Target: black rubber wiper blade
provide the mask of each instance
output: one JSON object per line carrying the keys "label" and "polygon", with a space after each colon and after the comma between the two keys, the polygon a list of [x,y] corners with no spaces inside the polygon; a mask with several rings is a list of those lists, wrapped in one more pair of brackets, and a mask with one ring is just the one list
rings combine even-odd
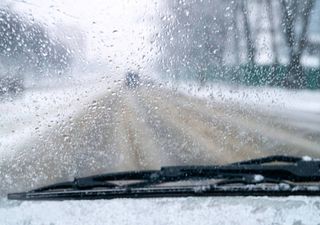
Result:
{"label": "black rubber wiper blade", "polygon": [[278,155],[254,159],[246,161],[242,161],[226,165],[200,166],[181,166],[165,167],[161,169],[163,174],[166,174],[165,178],[169,180],[188,178],[191,177],[199,177],[227,179],[237,178],[245,176],[256,175],[258,174],[268,178],[281,181],[284,180],[294,182],[320,182],[320,160],[315,160],[308,157],[305,158]]}
{"label": "black rubber wiper blade", "polygon": [[131,188],[113,188],[98,190],[61,191],[47,192],[26,192],[9,194],[7,198],[15,200],[87,200],[104,199],[127,198],[150,198],[173,197],[184,197],[195,196],[199,197],[208,196],[215,196],[219,197],[232,196],[298,196],[320,196],[320,190],[319,186],[298,185],[285,186],[281,183],[273,186],[259,187],[260,186],[255,187],[243,185],[233,186],[227,187],[223,186],[211,185],[183,186],[158,187],[160,186],[144,188],[143,187]]}
{"label": "black rubber wiper blade", "polygon": [[[43,196],[49,191],[49,196],[55,197],[54,191],[60,192],[61,190],[66,191],[73,195],[77,192],[92,190],[92,192],[85,192],[88,193],[96,192],[92,189],[99,187],[103,187],[106,193],[115,192],[118,194],[123,191],[128,195],[135,190],[142,189],[146,191],[152,189],[156,185],[173,182],[196,180],[204,180],[215,179],[220,180],[220,185],[233,183],[254,184],[262,183],[293,182],[297,183],[302,182],[320,182],[320,161],[295,157],[279,156],[272,156],[225,165],[199,166],[180,166],[164,167],[159,170],[147,171],[136,171],[105,174],[81,178],[77,178],[72,182],[61,183],[34,190],[27,193],[26,197]],[[17,194],[8,195],[8,199],[16,199],[20,196],[26,196]],[[125,184],[117,184],[113,182],[125,181]],[[66,192],[62,193],[66,196]]]}
{"label": "black rubber wiper blade", "polygon": [[92,188],[101,187],[106,187],[110,188],[118,186],[117,185],[107,182],[101,182],[93,180],[89,178],[88,179],[86,178],[76,179],[76,177],[73,181],[60,183],[55,184],[43,187],[33,190],[33,192],[41,192],[53,190],[63,189],[68,190],[66,189],[79,190],[88,189]]}
{"label": "black rubber wiper blade", "polygon": [[32,191],[35,192],[40,192],[52,190],[62,189],[66,189],[81,190],[94,188],[101,187],[112,188],[119,187],[119,185],[110,182],[114,181],[119,181],[124,180],[122,181],[139,180],[150,180],[154,174],[160,172],[156,170],[152,171],[134,171],[126,172],[110,173],[91,176],[79,178],[76,178],[72,181],[59,183],[39,188]]}
{"label": "black rubber wiper blade", "polygon": [[[90,190],[97,188],[104,188],[105,191],[116,190],[121,192],[122,188],[127,186],[122,185],[122,186],[111,182],[114,181],[138,181],[137,183],[151,182],[153,179],[157,180],[159,176],[160,170],[149,170],[147,171],[136,171],[122,172],[102,174],[80,178],[76,178],[72,181],[64,182],[46,186],[29,191],[25,192],[17,193],[9,193],[7,197],[12,200],[49,200],[78,199],[79,195],[81,195],[80,199],[85,198],[82,191],[84,191],[90,195]],[[71,196],[78,196],[74,198]]]}
{"label": "black rubber wiper blade", "polygon": [[289,156],[283,155],[273,155],[271,156],[270,156],[259,158],[243,161],[238,162],[230,164],[231,165],[236,165],[253,164],[258,164],[273,163],[278,162],[291,163],[295,163],[304,159],[300,157]]}

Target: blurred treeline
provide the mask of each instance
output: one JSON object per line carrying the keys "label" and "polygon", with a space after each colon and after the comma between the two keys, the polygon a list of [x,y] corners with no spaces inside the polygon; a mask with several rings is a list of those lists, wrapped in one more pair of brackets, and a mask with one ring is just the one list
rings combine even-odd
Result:
{"label": "blurred treeline", "polygon": [[162,14],[161,21],[162,28],[159,37],[161,48],[160,68],[167,74],[180,79],[196,79],[202,84],[208,81],[218,80],[249,85],[267,85],[291,88],[320,88],[320,27],[316,28],[320,21],[320,2],[316,0],[167,0],[165,10]]}
{"label": "blurred treeline", "polygon": [[23,76],[27,73],[38,74],[62,74],[70,69],[74,56],[72,49],[67,44],[52,36],[44,25],[38,22],[33,19],[29,19],[19,14],[9,7],[0,7],[0,77],[7,76]]}

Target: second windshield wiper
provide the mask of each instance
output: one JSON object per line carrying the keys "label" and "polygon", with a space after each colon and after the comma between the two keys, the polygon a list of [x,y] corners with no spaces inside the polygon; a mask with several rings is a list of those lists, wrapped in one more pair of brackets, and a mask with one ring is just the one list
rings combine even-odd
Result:
{"label": "second windshield wiper", "polygon": [[[137,197],[139,193],[151,192],[155,190],[154,188],[165,196],[165,193],[170,193],[175,190],[179,193],[186,186],[171,186],[161,187],[161,184],[174,183],[182,181],[203,180],[217,180],[210,187],[206,186],[207,192],[220,190],[223,185],[226,193],[231,190],[234,195],[234,187],[231,188],[225,185],[235,184],[286,183],[295,187],[300,183],[316,183],[320,182],[320,161],[308,158],[304,158],[285,156],[268,156],[270,157],[261,158],[224,165],[200,166],[180,166],[164,167],[159,170],[147,171],[136,171],[105,174],[81,178],[75,178],[74,181],[55,184],[37,189],[29,192],[11,194],[7,195],[9,199],[26,199],[30,200],[37,199],[53,199],[58,197],[57,193],[63,193],[64,198],[68,199],[67,192],[72,193],[71,199],[77,199],[80,197],[76,193],[81,193],[82,199],[87,199],[88,196],[82,197],[88,194],[96,198],[112,198],[112,194],[116,197]],[[313,188],[312,195],[320,195],[320,191]],[[243,192],[243,188],[240,188],[239,196]],[[96,190],[99,190],[99,196],[97,197],[94,193],[98,194]],[[303,190],[295,188],[291,190]],[[194,193],[200,193],[195,189]]]}

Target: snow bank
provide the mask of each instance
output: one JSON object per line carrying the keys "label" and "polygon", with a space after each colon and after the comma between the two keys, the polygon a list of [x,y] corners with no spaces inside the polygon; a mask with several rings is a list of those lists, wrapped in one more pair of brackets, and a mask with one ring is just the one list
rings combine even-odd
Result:
{"label": "snow bank", "polygon": [[183,93],[194,96],[220,102],[229,103],[227,102],[244,104],[259,107],[268,108],[272,110],[287,110],[312,113],[320,113],[320,90],[290,90],[271,87],[253,87],[235,86],[218,83],[210,84],[201,87],[195,82],[186,83],[170,84],[170,86]]}
{"label": "snow bank", "polygon": [[120,83],[111,78],[104,75],[94,74],[85,76],[86,80],[80,76],[76,79],[64,80],[40,83],[40,85],[28,87],[25,93],[21,96],[11,101],[4,101],[0,102],[0,155],[2,156],[16,150],[21,146],[25,145],[36,137],[38,138],[48,129],[69,120],[81,112],[92,103],[92,101],[100,98],[113,91]]}

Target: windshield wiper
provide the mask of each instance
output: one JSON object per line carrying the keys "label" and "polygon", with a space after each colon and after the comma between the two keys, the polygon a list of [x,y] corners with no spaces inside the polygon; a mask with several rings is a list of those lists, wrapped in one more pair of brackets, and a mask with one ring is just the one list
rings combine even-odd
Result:
{"label": "windshield wiper", "polygon": [[[272,196],[305,195],[320,195],[320,160],[316,160],[306,157],[303,158],[279,155],[281,156],[272,156],[245,161],[224,165],[198,166],[181,166],[163,167],[159,170],[145,171],[137,171],[113,173],[104,174],[81,178],[75,178],[73,181],[55,184],[37,189],[27,192],[8,194],[8,199],[25,200],[55,200],[78,199],[101,199],[124,198],[157,197],[205,196],[246,196],[250,195],[257,196],[265,195]],[[191,182],[192,185],[180,184],[187,181]],[[204,185],[201,182],[206,181]]]}

